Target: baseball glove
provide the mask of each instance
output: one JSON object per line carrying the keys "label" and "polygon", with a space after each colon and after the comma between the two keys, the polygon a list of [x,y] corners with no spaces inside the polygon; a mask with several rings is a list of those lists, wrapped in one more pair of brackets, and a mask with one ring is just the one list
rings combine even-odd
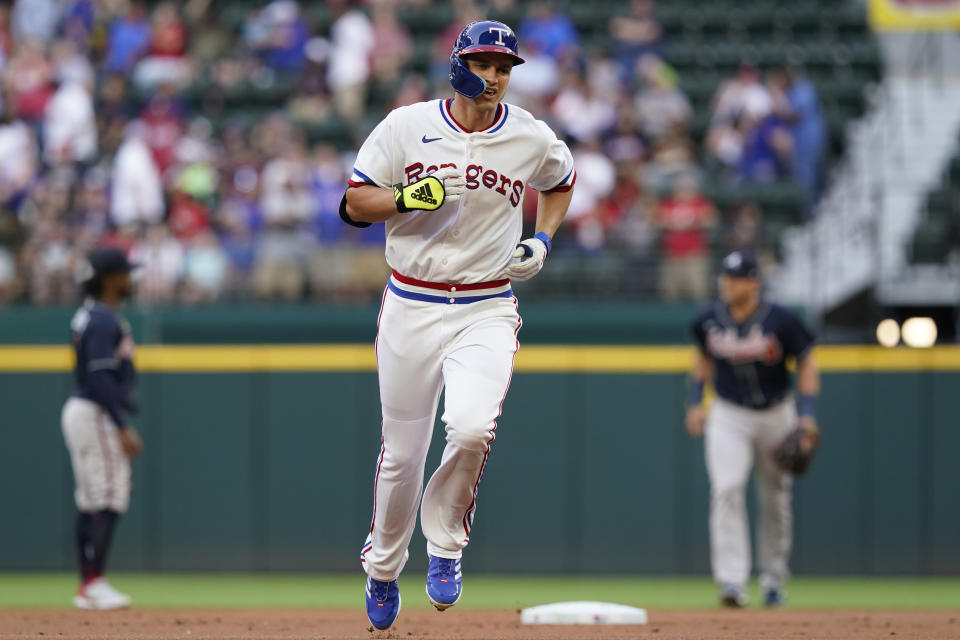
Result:
{"label": "baseball glove", "polygon": [[777,464],[784,470],[794,475],[801,475],[805,473],[810,465],[818,446],[817,440],[807,431],[801,427],[797,427],[780,443],[774,451],[774,458]]}

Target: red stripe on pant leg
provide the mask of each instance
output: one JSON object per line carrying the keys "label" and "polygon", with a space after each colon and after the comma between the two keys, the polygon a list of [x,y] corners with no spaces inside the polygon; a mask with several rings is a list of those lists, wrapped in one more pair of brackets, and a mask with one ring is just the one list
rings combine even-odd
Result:
{"label": "red stripe on pant leg", "polygon": [[487,445],[483,461],[474,486],[472,501],[465,514],[462,521],[465,533],[469,539],[470,528],[469,517],[472,512],[475,511],[477,494],[480,482],[481,481],[492,443],[495,439],[495,432],[497,425],[496,419],[502,414],[502,406],[507,394],[511,382],[514,369],[516,353],[519,351],[519,342],[517,336],[522,324],[522,319],[519,314],[518,309],[518,301],[515,296],[513,300],[517,314],[517,325],[514,332],[515,336],[515,350],[511,361],[511,365],[507,383],[502,397],[498,407],[498,412],[493,422],[493,426],[490,431],[491,438]]}
{"label": "red stripe on pant leg", "polygon": [[[472,501],[465,514],[462,523],[464,527],[465,534],[468,538],[471,528],[471,514],[475,511],[476,505],[476,499],[480,482],[481,481],[488,458],[490,450],[490,444],[488,444],[485,451],[483,460],[472,494]],[[494,438],[490,439],[492,444]]]}
{"label": "red stripe on pant leg", "polygon": [[373,510],[370,528],[370,534],[372,535],[375,523],[377,500],[377,492],[379,477],[384,455],[385,449],[383,442],[383,436],[381,439],[381,449],[378,458],[376,476],[375,474],[374,493],[374,497]]}
{"label": "red stripe on pant leg", "polygon": [[381,302],[381,306],[378,314],[377,325],[377,335],[375,339],[375,357],[378,363],[378,348],[380,328],[387,292],[389,291],[389,287],[385,287],[382,296]]}

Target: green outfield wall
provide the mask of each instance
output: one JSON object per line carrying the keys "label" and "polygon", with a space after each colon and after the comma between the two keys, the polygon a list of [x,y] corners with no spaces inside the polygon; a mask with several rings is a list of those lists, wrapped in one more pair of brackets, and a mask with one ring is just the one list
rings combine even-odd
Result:
{"label": "green outfield wall", "polygon": [[[113,567],[142,570],[359,570],[359,551],[369,525],[374,465],[379,446],[379,410],[372,343],[343,341],[339,344],[149,345],[138,349],[143,411],[136,421],[148,448],[134,464],[135,496],[118,534]],[[516,370],[479,495],[477,517],[466,562],[471,572],[707,573],[707,485],[701,442],[690,441],[681,429],[685,370],[692,354],[686,346],[536,344],[523,338],[530,325],[526,316]],[[960,516],[956,459],[960,446],[956,401],[960,383],[960,349],[954,346],[922,351],[826,346],[816,352],[825,372],[820,414],[825,433],[823,449],[808,476],[797,481],[794,568],[799,573],[947,574],[960,572]],[[59,426],[60,407],[70,390],[71,352],[62,345],[44,343],[37,323],[35,340],[10,339],[11,319],[0,316],[0,418],[4,437],[0,449],[0,569],[60,569],[72,567],[72,477]],[[411,566],[425,564],[423,537],[414,536]],[[427,469],[438,462],[444,432],[437,426]]]}
{"label": "green outfield wall", "polygon": [[[134,569],[356,569],[357,557],[369,519],[373,467],[380,437],[376,377],[359,355],[368,345],[331,352],[334,363],[346,357],[342,372],[323,361],[324,347],[303,348],[317,366],[262,347],[232,349],[237,357],[227,370],[197,370],[189,349],[165,355],[162,347],[143,354],[142,414],[136,422],[148,446],[145,455],[135,463],[134,503],[118,537],[115,566]],[[469,560],[472,571],[703,572],[707,567],[707,486],[700,443],[688,440],[681,429],[685,349],[556,347],[523,348],[481,489]],[[956,403],[960,372],[937,366],[891,371],[889,362],[877,358],[848,372],[828,365],[820,413],[825,432],[824,447],[809,476],[798,481],[795,569],[807,573],[954,573],[960,571],[960,511],[957,507],[956,453],[960,448]],[[71,475],[59,428],[59,410],[71,384],[66,370],[15,371],[8,365],[31,352],[0,350],[0,358],[8,364],[0,379],[4,441],[0,451],[0,485],[3,491],[0,568],[62,568],[71,566]],[[443,440],[438,428],[429,461],[435,465]],[[69,356],[59,348],[40,352],[36,360]],[[873,357],[853,348],[845,357]],[[414,544],[414,558],[424,555],[421,543]],[[625,359],[634,359],[634,371],[625,370]],[[823,348],[825,363],[836,358]]]}
{"label": "green outfield wall", "polygon": [[[375,334],[379,307],[367,304],[326,306],[305,304],[277,305],[242,304],[205,307],[129,308],[124,311],[139,343],[187,344],[334,343],[362,343],[372,341]],[[646,302],[599,301],[580,303],[567,302],[519,304],[524,320],[523,334],[525,343],[656,344],[676,344],[687,340],[689,325],[697,309],[695,305]],[[69,322],[73,309],[52,307],[14,307],[0,310],[0,344],[50,344],[67,340]]]}

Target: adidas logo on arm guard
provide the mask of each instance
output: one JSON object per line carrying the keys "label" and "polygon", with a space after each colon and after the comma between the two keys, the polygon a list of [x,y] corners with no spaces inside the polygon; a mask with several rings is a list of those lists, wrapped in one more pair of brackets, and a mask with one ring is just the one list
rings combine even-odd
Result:
{"label": "adidas logo on arm guard", "polygon": [[400,183],[394,185],[394,196],[398,212],[405,213],[415,210],[434,211],[447,202],[456,202],[465,189],[464,179],[457,173],[455,166],[443,169],[405,186]]}
{"label": "adidas logo on arm guard", "polygon": [[426,204],[433,205],[437,205],[438,203],[428,182],[410,194],[410,197]]}
{"label": "adidas logo on arm guard", "polygon": [[431,175],[423,179],[405,187],[400,184],[394,185],[394,195],[398,211],[404,213],[415,210],[423,210],[432,211],[438,209],[444,201],[444,193],[443,184],[436,178]]}

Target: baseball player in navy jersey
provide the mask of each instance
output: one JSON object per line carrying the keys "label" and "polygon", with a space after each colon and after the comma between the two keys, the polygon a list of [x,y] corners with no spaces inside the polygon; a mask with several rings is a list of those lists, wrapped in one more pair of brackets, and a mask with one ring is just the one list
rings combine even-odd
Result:
{"label": "baseball player in navy jersey", "polygon": [[[777,447],[798,425],[805,430],[805,447],[815,448],[820,434],[815,419],[816,398],[819,392],[819,373],[812,354],[813,335],[791,311],[761,298],[762,285],[754,255],[737,251],[724,258],[719,282],[720,300],[700,313],[692,328],[698,349],[692,369],[685,426],[692,437],[705,436],[705,454],[711,492],[709,523],[713,577],[721,588],[721,603],[734,608],[747,604],[746,589],[752,566],[745,497],[745,489],[751,470],[755,465],[758,511],[756,541],[761,585],[766,606],[780,606],[784,600],[783,587],[789,576],[788,561],[792,540],[792,476],[777,465],[772,454]],[[702,405],[703,387],[711,380],[717,393],[708,417]],[[787,358],[796,359],[796,399],[791,392]]]}
{"label": "baseball player in navy jersey", "polygon": [[81,583],[74,600],[75,606],[82,609],[106,610],[124,608],[130,605],[130,598],[114,589],[104,577],[107,554],[118,518],[127,510],[131,491],[131,460],[141,452],[143,444],[127,417],[136,410],[135,373],[132,361],[134,345],[127,322],[116,313],[119,306],[131,293],[130,264],[121,250],[109,249],[93,253],[89,258],[85,286],[88,297],[71,320],[72,342],[76,357],[75,372],[76,389],[62,408],[62,429],[71,459],[75,482],[75,501],[78,511],[75,528]]}
{"label": "baseball player in navy jersey", "polygon": [[[511,376],[521,322],[510,280],[528,280],[538,274],[551,248],[551,239],[567,212],[575,177],[572,157],[566,145],[543,123],[524,110],[503,102],[513,66],[523,63],[514,32],[502,22],[485,21],[468,24],[457,39],[450,57],[454,97],[398,108],[387,116],[362,144],[341,208],[342,219],[355,226],[386,223],[386,259],[393,271],[383,295],[376,345],[382,413],[382,444],[376,467],[372,523],[360,556],[367,575],[366,604],[369,621],[378,629],[391,627],[401,607],[397,580],[406,562],[418,508],[429,554],[426,589],[430,602],[440,611],[456,604],[462,593],[461,557],[473,524],[477,492]],[[441,462],[422,491],[424,465],[442,392],[446,442]],[[535,236],[522,240],[521,201],[527,184],[540,191]]]}

